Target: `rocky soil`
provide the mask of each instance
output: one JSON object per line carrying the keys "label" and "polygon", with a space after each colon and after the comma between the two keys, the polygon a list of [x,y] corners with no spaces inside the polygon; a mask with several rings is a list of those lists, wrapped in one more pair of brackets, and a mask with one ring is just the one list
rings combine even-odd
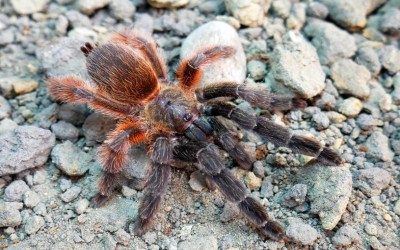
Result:
{"label": "rocky soil", "polygon": [[[321,0],[315,1],[281,0],[93,0],[0,0],[0,248],[13,249],[289,249],[400,249],[400,13],[400,0]],[[164,52],[171,74],[179,61],[201,46],[219,44],[235,46],[235,56],[206,68],[202,84],[223,79],[254,84],[271,89],[274,93],[307,99],[309,106],[302,111],[276,112],[271,114],[271,119],[290,128],[296,133],[313,136],[342,155],[346,163],[339,167],[310,164],[311,157],[293,154],[290,150],[264,142],[252,133],[244,130],[243,144],[257,159],[251,171],[244,171],[231,161],[227,163],[235,175],[242,180],[273,218],[285,226],[289,242],[262,241],[234,206],[225,200],[219,192],[210,192],[198,172],[174,169],[170,186],[164,198],[163,206],[152,229],[142,237],[135,236],[133,230],[147,166],[146,152],[141,147],[130,150],[130,164],[124,172],[127,179],[107,206],[99,209],[90,208],[89,204],[96,191],[96,183],[102,170],[96,158],[96,151],[108,132],[115,126],[115,120],[90,110],[87,106],[55,102],[47,93],[45,81],[50,76],[77,75],[86,78],[85,59],[79,48],[84,42],[105,43],[112,32],[135,29],[152,35]],[[253,109],[248,103],[238,100],[238,105],[244,109]]]}

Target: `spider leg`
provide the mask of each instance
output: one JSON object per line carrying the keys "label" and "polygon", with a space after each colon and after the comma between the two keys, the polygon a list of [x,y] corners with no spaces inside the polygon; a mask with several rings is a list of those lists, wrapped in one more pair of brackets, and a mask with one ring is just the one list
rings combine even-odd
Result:
{"label": "spider leg", "polygon": [[237,125],[233,122],[222,117],[218,116],[219,117],[214,117],[210,118],[210,122],[216,133],[216,138],[223,149],[238,163],[240,167],[246,170],[251,169],[252,165],[256,160],[248,154],[240,143],[240,140],[238,134],[234,129],[238,130]]}
{"label": "spider leg", "polygon": [[143,197],[139,208],[138,217],[135,223],[135,231],[136,235],[141,236],[149,230],[153,222],[154,218],[160,207],[161,203],[161,197],[165,192],[170,179],[171,169],[170,165],[173,158],[172,145],[169,139],[163,135],[159,135],[154,141],[150,152],[151,158],[151,167],[147,177],[147,181],[145,187],[145,193]]}
{"label": "spider leg", "polygon": [[77,77],[71,76],[59,78],[51,78],[47,81],[48,89],[49,93],[56,99],[65,102],[83,103],[89,105],[93,109],[101,112],[108,115],[119,118],[126,118],[132,111],[132,107],[122,104],[114,100],[105,94],[104,91],[95,88],[90,85],[83,80]]}
{"label": "spider leg", "polygon": [[110,197],[113,191],[119,182],[119,174],[127,164],[128,157],[127,154],[131,145],[135,145],[146,141],[145,132],[139,128],[139,124],[135,121],[127,120],[117,125],[116,129],[107,135],[107,140],[99,149],[99,154],[103,169],[104,170],[103,175],[98,184],[99,191],[99,195],[95,197],[92,203],[92,207],[98,207],[104,205],[105,201]]}
{"label": "spider leg", "polygon": [[140,50],[143,54],[150,62],[159,79],[162,79],[168,82],[168,76],[165,61],[161,55],[160,51],[157,48],[157,46],[153,39],[150,38],[143,34],[139,33],[135,31],[136,32],[123,32],[114,34],[111,39],[111,42],[119,42],[131,46]]}
{"label": "spider leg", "polygon": [[211,116],[223,116],[235,122],[240,125],[240,127],[247,130],[252,129],[256,126],[256,113],[252,112],[245,111],[239,108],[234,104],[230,102],[214,102],[207,104],[205,110],[205,114]]}
{"label": "spider leg", "polygon": [[199,162],[199,169],[208,177],[209,181],[215,184],[215,185],[226,198],[228,200],[238,205],[238,206],[245,217],[266,237],[279,241],[285,239],[285,230],[280,224],[274,221],[270,220],[262,205],[252,197],[248,195],[248,192],[244,184],[234,177],[232,173],[225,168],[223,161],[218,154],[216,146],[212,144],[200,143],[192,143],[188,144],[178,145],[174,147],[174,154],[179,158],[186,161]]}
{"label": "spider leg", "polygon": [[234,47],[224,46],[215,46],[209,48],[203,49],[199,51],[192,56],[187,59],[183,60],[178,67],[176,71],[176,78],[183,89],[189,89],[195,87],[199,82],[202,76],[202,71],[201,67],[207,64],[215,61],[221,58],[227,58],[235,53]]}
{"label": "spider leg", "polygon": [[254,106],[267,109],[276,110],[303,109],[307,104],[304,100],[296,98],[278,96],[274,96],[265,88],[260,88],[253,84],[240,84],[233,82],[219,82],[200,88],[196,89],[196,94],[199,100],[206,101],[215,98],[222,97],[241,98],[245,100]]}
{"label": "spider leg", "polygon": [[263,137],[265,140],[269,141],[278,146],[282,146],[290,148],[293,152],[315,157],[323,163],[331,165],[340,165],[343,161],[341,157],[332,149],[321,146],[319,142],[316,139],[299,135],[294,134],[287,128],[270,121],[264,117],[257,117],[257,126],[253,130]]}

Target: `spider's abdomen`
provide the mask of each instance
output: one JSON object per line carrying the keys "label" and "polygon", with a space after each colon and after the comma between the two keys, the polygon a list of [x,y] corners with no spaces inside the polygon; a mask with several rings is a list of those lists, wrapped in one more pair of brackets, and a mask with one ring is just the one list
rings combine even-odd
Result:
{"label": "spider's abdomen", "polygon": [[171,130],[179,133],[183,133],[193,122],[199,115],[200,112],[198,111],[196,103],[185,95],[183,91],[176,87],[168,87],[161,90],[158,96],[149,103],[146,108],[146,115],[151,119],[154,124],[162,124]]}
{"label": "spider's abdomen", "polygon": [[110,43],[94,48],[87,57],[87,61],[86,63],[88,74],[100,89],[104,90],[115,100],[125,103],[134,103],[141,102],[154,95],[159,90],[159,86],[156,74],[152,69],[149,63],[142,55],[139,51],[125,45],[116,43]]}

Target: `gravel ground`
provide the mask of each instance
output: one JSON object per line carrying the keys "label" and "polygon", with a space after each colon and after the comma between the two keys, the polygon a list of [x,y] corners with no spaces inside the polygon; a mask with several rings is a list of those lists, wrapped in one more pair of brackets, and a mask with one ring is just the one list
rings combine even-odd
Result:
{"label": "gravel ground", "polygon": [[[321,0],[317,1],[279,0],[114,0],[0,0],[0,248],[13,249],[273,249],[400,249],[400,42],[400,0]],[[115,125],[115,120],[89,110],[86,106],[56,103],[48,96],[45,81],[49,76],[74,75],[86,76],[84,57],[78,48],[85,42],[104,43],[113,31],[136,29],[152,35],[163,50],[169,67],[173,70],[179,61],[203,45],[220,44],[234,46],[237,51],[235,56],[206,69],[202,84],[222,79],[254,83],[286,96],[298,96],[308,100],[309,106],[305,110],[271,114],[273,120],[289,127],[296,133],[313,136],[326,145],[339,151],[346,163],[339,167],[307,164],[311,158],[291,153],[288,149],[265,143],[251,132],[245,132],[243,146],[257,158],[251,171],[245,171],[228,161],[233,173],[240,178],[265,207],[271,217],[285,225],[289,241],[285,243],[262,241],[239,214],[237,208],[225,200],[219,192],[209,192],[198,172],[174,168],[172,180],[153,228],[140,239],[132,233],[142,192],[147,156],[142,148],[131,149],[129,165],[125,171],[126,179],[109,205],[99,209],[89,208],[90,199],[96,194],[96,183],[102,170],[96,159],[96,149]],[[248,103],[238,101],[242,109],[251,109]]]}

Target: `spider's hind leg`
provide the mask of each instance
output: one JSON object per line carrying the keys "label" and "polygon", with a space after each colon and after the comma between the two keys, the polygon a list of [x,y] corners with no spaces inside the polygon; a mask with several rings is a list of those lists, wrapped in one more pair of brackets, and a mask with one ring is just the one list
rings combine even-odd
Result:
{"label": "spider's hind leg", "polygon": [[277,241],[285,240],[285,229],[278,223],[272,220],[270,220],[262,205],[252,197],[248,195],[248,191],[242,182],[237,179],[229,170],[225,168],[224,163],[220,156],[219,156],[215,145],[204,143],[188,143],[186,144],[174,146],[174,154],[180,159],[191,162],[199,162],[199,170],[203,172],[208,177],[209,181],[213,183],[225,197],[228,200],[238,205],[238,206],[242,213],[263,235]]}

